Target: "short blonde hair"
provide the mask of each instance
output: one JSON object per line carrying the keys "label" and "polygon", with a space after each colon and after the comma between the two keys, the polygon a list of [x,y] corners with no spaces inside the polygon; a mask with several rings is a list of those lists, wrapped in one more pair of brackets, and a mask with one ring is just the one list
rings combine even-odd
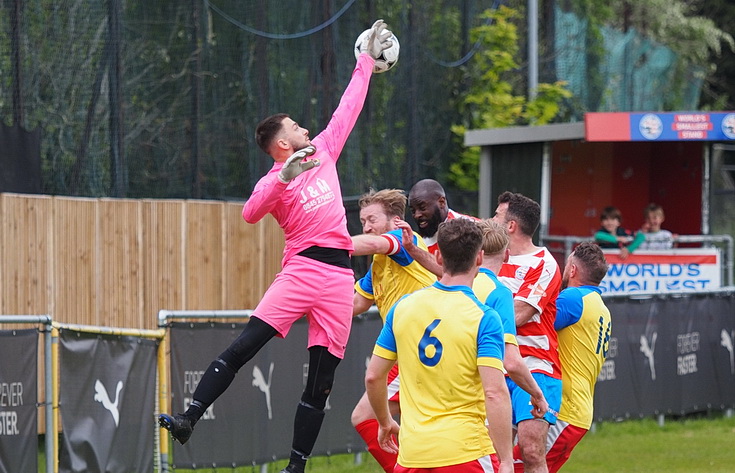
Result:
{"label": "short blonde hair", "polygon": [[404,218],[406,208],[407,198],[403,190],[397,189],[385,189],[378,191],[372,189],[367,193],[362,195],[358,202],[359,208],[362,209],[370,205],[378,203],[383,207],[385,213],[390,217],[396,217]]}
{"label": "short blonde hair", "polygon": [[477,224],[481,229],[483,237],[483,243],[482,248],[486,256],[495,255],[505,251],[509,244],[510,240],[509,236],[505,227],[491,219],[485,219],[477,222]]}

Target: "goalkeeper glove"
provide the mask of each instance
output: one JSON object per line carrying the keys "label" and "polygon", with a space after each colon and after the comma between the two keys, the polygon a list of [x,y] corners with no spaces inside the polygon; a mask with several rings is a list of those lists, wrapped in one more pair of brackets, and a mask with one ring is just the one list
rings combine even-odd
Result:
{"label": "goalkeeper glove", "polygon": [[311,159],[303,161],[306,156],[313,155],[316,151],[315,147],[310,145],[294,153],[285,161],[283,166],[278,174],[278,179],[285,184],[289,182],[302,173],[320,165],[320,161],[316,159]]}
{"label": "goalkeeper glove", "polygon": [[390,48],[393,42],[389,40],[392,34],[390,31],[386,30],[386,25],[382,19],[376,21],[371,28],[371,31],[367,39],[362,42],[360,49],[361,52],[367,52],[374,59],[378,59],[384,50]]}

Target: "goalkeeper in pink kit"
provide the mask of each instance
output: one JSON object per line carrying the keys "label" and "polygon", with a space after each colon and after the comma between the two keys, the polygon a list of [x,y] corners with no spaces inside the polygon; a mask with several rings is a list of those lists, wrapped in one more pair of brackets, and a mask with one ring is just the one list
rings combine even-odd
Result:
{"label": "goalkeeper in pink kit", "polygon": [[243,209],[243,219],[254,224],[270,213],[284,230],[285,245],[282,269],[259,303],[242,333],[206,370],[193,395],[193,401],[184,414],[158,416],[160,425],[170,431],[173,437],[182,444],[189,439],[195,425],[207,409],[229,386],[240,368],[248,361],[274,336],[285,337],[293,323],[305,314],[309,323],[308,335],[309,369],[306,386],[296,410],[290,464],[280,473],[303,473],[321,428],[327,398],[331,391],[336,368],[343,357],[351,326],[354,276],[349,260],[354,247],[348,231],[337,170],[337,160],[364,104],[375,60],[391,43],[384,23],[379,19],[373,26],[367,40],[363,42],[355,70],[338,106],[325,130],[310,141],[308,131],[285,114],[277,114],[263,120],[256,129],[256,143],[276,161],[271,170],[258,182]]}

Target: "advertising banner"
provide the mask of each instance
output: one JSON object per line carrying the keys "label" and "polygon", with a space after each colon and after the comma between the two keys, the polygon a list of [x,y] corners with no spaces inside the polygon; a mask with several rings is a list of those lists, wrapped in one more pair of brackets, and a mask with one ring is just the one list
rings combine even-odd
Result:
{"label": "advertising banner", "polygon": [[735,351],[732,346],[735,335],[735,297],[731,295],[708,294],[659,298],[634,299],[618,297],[605,299],[612,316],[612,334],[609,353],[597,382],[595,397],[595,420],[635,418],[663,414],[679,415],[712,409],[725,409],[735,404]]}
{"label": "advertising banner", "polygon": [[27,472],[38,472],[38,435],[37,420],[38,332],[34,329],[27,330],[0,330],[0,374],[0,473]]}
{"label": "advertising banner", "polygon": [[[307,333],[308,325],[302,320],[293,325],[286,339],[273,338],[241,369],[225,393],[218,398],[196,425],[191,439],[184,445],[173,443],[173,464],[175,468],[192,468],[197,465],[212,467],[227,467],[265,463],[277,458],[288,458],[291,447],[295,411],[306,383],[308,368]],[[381,326],[380,318],[375,317],[371,320],[354,319],[352,333],[345,358],[337,368],[334,385],[325,410],[326,416],[312,455],[318,455],[364,448],[364,444],[352,427],[350,421],[351,412],[364,391],[364,376],[366,365]],[[173,323],[170,328],[172,413],[181,413],[185,411],[205,370],[241,333],[245,324]]]}
{"label": "advertising banner", "polygon": [[716,112],[698,112],[598,112],[585,114],[585,141],[722,141],[735,140],[735,113],[726,111]]}
{"label": "advertising banner", "polygon": [[93,472],[120,473],[153,471],[155,419],[153,415],[155,403],[157,350],[158,341],[134,337],[93,334],[63,329],[60,333],[60,405],[63,433],[59,457],[59,472]]}
{"label": "advertising banner", "polygon": [[623,260],[618,250],[604,250],[609,267],[607,274],[601,284],[603,293],[614,294],[642,292],[656,293],[698,291],[721,288],[721,256],[719,248],[686,248],[684,249],[637,251]]}

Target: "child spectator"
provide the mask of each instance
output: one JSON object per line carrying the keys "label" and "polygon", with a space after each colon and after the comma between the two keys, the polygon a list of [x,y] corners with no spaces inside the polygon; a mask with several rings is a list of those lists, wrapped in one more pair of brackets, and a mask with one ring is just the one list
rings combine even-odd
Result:
{"label": "child spectator", "polygon": [[641,242],[640,249],[649,250],[671,249],[674,245],[674,236],[670,231],[662,229],[661,226],[665,219],[664,211],[660,205],[651,202],[644,210],[644,214],[645,222],[641,230],[645,237],[645,241]]}
{"label": "child spectator", "polygon": [[634,234],[621,226],[622,218],[620,211],[614,207],[605,207],[601,214],[601,228],[595,233],[594,238],[601,248],[621,248],[620,258],[624,260],[639,247],[646,237],[641,231]]}

